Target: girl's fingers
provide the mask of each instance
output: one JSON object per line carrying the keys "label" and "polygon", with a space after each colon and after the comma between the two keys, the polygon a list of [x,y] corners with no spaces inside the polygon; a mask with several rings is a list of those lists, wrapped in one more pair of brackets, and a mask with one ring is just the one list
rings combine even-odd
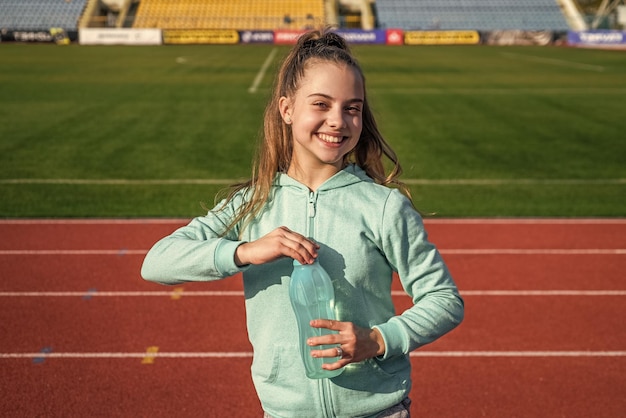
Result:
{"label": "girl's fingers", "polygon": [[349,358],[350,356],[345,352],[341,348],[341,351],[338,350],[338,346],[330,348],[321,350],[315,350],[311,351],[311,356],[316,358],[320,358],[322,357],[327,358],[331,358],[335,357],[338,361],[344,358]]}
{"label": "girl's fingers", "polygon": [[263,237],[257,240],[240,245],[236,251],[235,260],[238,265],[253,264],[261,264],[273,261],[282,257],[289,257],[294,259],[303,264],[312,264],[317,256],[317,252],[319,245],[302,235],[292,231],[285,227],[279,227]]}
{"label": "girl's fingers", "polygon": [[288,256],[297,260],[302,264],[312,263],[317,256],[317,249],[319,249],[319,245],[302,235],[292,231],[285,227],[281,227],[280,230],[282,234],[282,238],[281,245],[284,245],[287,251],[284,255]]}

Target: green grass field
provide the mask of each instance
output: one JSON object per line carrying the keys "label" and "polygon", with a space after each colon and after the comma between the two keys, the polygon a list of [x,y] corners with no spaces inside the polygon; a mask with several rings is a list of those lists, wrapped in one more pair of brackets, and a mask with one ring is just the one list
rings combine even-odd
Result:
{"label": "green grass field", "polygon": [[[0,45],[0,217],[187,217],[201,215],[229,180],[247,178],[255,140],[261,127],[262,114],[278,59],[288,51],[282,46],[255,94],[247,92],[274,46],[214,46],[100,47],[5,44]],[[524,216],[539,217],[626,217],[626,52],[546,47],[400,47],[362,46],[353,48],[366,73],[369,97],[382,131],[400,156],[416,204],[422,211],[442,217]]]}

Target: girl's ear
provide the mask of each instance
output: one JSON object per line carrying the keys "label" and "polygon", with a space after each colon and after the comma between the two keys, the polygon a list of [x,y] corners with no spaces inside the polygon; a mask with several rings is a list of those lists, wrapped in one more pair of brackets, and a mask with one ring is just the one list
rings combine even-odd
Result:
{"label": "girl's ear", "polygon": [[288,125],[292,123],[291,116],[291,102],[287,97],[283,96],[279,99],[279,110],[282,118],[284,122]]}

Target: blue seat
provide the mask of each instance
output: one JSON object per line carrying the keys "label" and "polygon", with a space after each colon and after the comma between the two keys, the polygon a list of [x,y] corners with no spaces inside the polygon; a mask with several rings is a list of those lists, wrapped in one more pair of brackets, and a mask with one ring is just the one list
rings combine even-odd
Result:
{"label": "blue seat", "polygon": [[4,28],[12,30],[48,30],[53,27],[59,27],[68,30],[76,30],[78,26],[78,22],[88,0],[2,0],[0,3],[0,28]]}
{"label": "blue seat", "polygon": [[410,30],[477,30],[481,31],[502,30],[542,30],[565,31],[569,29],[567,22],[555,0],[377,0],[376,5],[379,24],[383,27]]}

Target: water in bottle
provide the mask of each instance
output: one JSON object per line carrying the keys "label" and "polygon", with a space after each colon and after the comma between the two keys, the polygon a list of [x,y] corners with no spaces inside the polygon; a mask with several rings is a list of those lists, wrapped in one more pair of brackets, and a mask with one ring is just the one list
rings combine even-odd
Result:
{"label": "water in bottle", "polygon": [[323,328],[315,328],[310,326],[310,321],[316,319],[325,319],[336,320],[334,308],[334,289],[330,278],[317,260],[312,264],[302,265],[294,259],[293,263],[294,267],[289,288],[291,302],[298,324],[300,352],[306,371],[306,375],[310,378],[328,378],[336,376],[342,373],[343,369],[329,371],[322,369],[322,363],[333,363],[337,361],[337,357],[314,358],[310,355],[311,350],[321,350],[335,347],[338,345],[309,346],[306,342],[308,338],[330,334],[337,332]]}

